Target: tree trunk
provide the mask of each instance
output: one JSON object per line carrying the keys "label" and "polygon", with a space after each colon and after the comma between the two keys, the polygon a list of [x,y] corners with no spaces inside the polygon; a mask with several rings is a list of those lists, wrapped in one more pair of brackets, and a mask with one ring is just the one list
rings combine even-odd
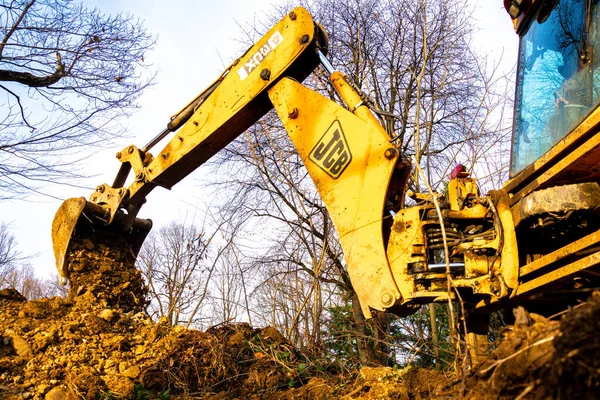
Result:
{"label": "tree trunk", "polygon": [[441,367],[440,360],[439,340],[436,315],[434,302],[429,304],[430,320],[431,336],[432,340],[433,354],[435,359],[434,361],[437,368]]}
{"label": "tree trunk", "polygon": [[373,342],[373,346],[376,358],[379,365],[387,366],[389,363],[390,354],[389,337],[391,318],[389,313],[385,312],[374,311],[372,319],[368,321],[371,327],[371,331],[374,339]]}
{"label": "tree trunk", "polygon": [[356,340],[359,360],[362,365],[369,365],[373,366],[380,365],[379,361],[372,346],[372,338],[367,327],[367,321],[364,317],[357,294],[353,291],[351,298],[353,317],[353,324],[352,324]]}

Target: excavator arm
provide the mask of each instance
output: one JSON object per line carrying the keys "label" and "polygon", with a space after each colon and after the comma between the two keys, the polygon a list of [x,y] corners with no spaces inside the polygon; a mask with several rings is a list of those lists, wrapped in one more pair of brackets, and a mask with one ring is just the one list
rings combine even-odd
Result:
{"label": "excavator arm", "polygon": [[[323,200],[335,226],[343,249],[347,270],[365,316],[370,318],[372,310],[388,310],[399,315],[412,314],[422,304],[460,299],[466,311],[485,314],[511,301],[538,291],[544,286],[598,264],[597,232],[592,232],[598,218],[588,216],[600,203],[600,187],[596,181],[554,188],[553,175],[567,181],[574,166],[597,173],[597,131],[588,129],[585,122],[568,137],[500,189],[482,196],[475,180],[461,165],[454,170],[444,193],[406,193],[411,166],[400,153],[368,106],[370,100],[343,74],[334,70],[327,60],[327,35],[303,8],[295,8],[169,122],[166,129],[144,147],[128,146],[117,154],[121,166],[114,183],[99,185],[89,198],[68,199],[59,208],[52,225],[53,243],[58,271],[62,278],[68,280],[73,256],[97,242],[110,243],[115,236],[136,255],[153,224],[137,216],[149,193],[158,186],[169,189],[225,147],[271,109],[275,109]],[[582,216],[571,229],[580,235],[565,247],[559,231],[554,242],[529,238],[544,225],[551,229],[574,213]],[[333,101],[300,84],[319,64],[323,66],[343,105]],[[155,157],[149,151],[169,135],[171,140]],[[574,163],[571,159],[584,151],[589,155]],[[598,109],[588,117],[598,126]],[[410,207],[403,207],[406,194],[414,201]],[[480,319],[474,313],[465,324]],[[547,162],[547,157],[556,157],[557,164]],[[582,150],[566,151],[576,145],[581,145]],[[582,142],[590,134],[592,140]],[[550,205],[549,198],[558,200]]]}
{"label": "excavator arm", "polygon": [[[53,245],[59,274],[64,280],[68,279],[73,242],[82,237],[94,242],[100,230],[122,237],[136,255],[152,225],[150,221],[136,217],[148,194],[157,186],[169,189],[217,153],[274,107],[282,121],[328,209],[340,238],[346,259],[346,265],[366,316],[370,316],[370,308],[384,310],[402,299],[387,260],[383,226],[387,219],[390,227],[392,215],[383,213],[389,184],[393,176],[405,180],[396,186],[403,192],[409,166],[400,161],[399,151],[389,142],[389,137],[365,104],[359,93],[344,75],[333,70],[325,58],[327,51],[327,36],[305,9],[299,7],[293,10],[271,29],[211,85],[172,119],[165,130],[143,148],[131,145],[116,154],[122,164],[114,183],[99,185],[88,200],[82,198],[68,199],[59,208],[52,225]],[[347,105],[342,106],[300,84],[322,62],[331,75],[329,79]],[[167,145],[154,157],[149,150],[172,132],[176,132]],[[125,183],[131,174],[132,181],[126,188]]]}
{"label": "excavator arm", "polygon": [[141,149],[131,145],[117,153],[117,157],[123,164],[125,171],[132,168],[134,180],[126,190],[120,190],[125,180],[121,170],[112,187],[102,186],[92,196],[91,200],[101,204],[108,204],[113,219],[121,205],[134,213],[145,201],[147,195],[157,186],[169,189],[213,156],[253,124],[273,107],[267,96],[267,90],[284,75],[302,82],[319,64],[317,50],[327,51],[327,40],[325,34],[304,9],[297,8],[277,24],[240,58],[230,65],[212,85],[177,114],[159,137],[174,130],[178,132],[155,158],[149,152],[150,144]]}

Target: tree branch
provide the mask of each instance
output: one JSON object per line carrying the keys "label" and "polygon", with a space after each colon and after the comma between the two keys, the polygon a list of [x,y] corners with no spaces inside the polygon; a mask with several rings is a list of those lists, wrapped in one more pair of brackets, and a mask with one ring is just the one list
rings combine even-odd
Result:
{"label": "tree branch", "polygon": [[66,75],[65,73],[64,66],[61,59],[60,53],[56,53],[58,65],[54,73],[40,77],[34,75],[28,72],[24,72],[7,70],[0,70],[0,81],[10,81],[19,83],[31,87],[44,87],[49,86],[57,82]]}
{"label": "tree branch", "polygon": [[33,0],[25,6],[21,14],[17,20],[13,25],[9,31],[5,36],[0,44],[0,59],[2,59],[4,47],[5,47],[8,41],[19,25],[20,24],[30,8],[34,4],[36,0]]}
{"label": "tree branch", "polygon": [[[25,116],[23,107],[20,100],[20,97],[10,90],[1,84],[0,87],[10,94],[15,97],[19,106],[20,111],[22,118],[22,119],[27,126],[32,129],[32,132],[36,128],[31,125],[30,125]],[[0,146],[1,149],[3,147],[1,146]]]}

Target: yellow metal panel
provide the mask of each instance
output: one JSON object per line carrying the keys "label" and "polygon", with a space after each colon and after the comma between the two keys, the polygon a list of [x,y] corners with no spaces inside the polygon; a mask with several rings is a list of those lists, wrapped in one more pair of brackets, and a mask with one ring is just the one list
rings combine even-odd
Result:
{"label": "yellow metal panel", "polygon": [[571,276],[573,276],[578,273],[594,266],[600,264],[600,252],[596,252],[586,256],[571,263],[549,272],[541,276],[520,285],[517,289],[517,295],[521,295],[530,291],[543,288],[544,286],[558,282],[561,279]]}
{"label": "yellow metal panel", "polygon": [[499,189],[499,199],[496,206],[502,226],[503,242],[503,246],[501,250],[501,264],[500,268],[501,274],[507,286],[512,289],[516,289],[519,283],[519,267],[518,248],[512,213],[509,204],[509,197],[506,191]]}
{"label": "yellow metal panel", "polygon": [[62,203],[53,220],[52,225],[52,237],[53,247],[57,268],[61,281],[68,279],[69,272],[65,263],[66,254],[69,247],[69,243],[74,229],[80,216],[84,209],[86,202],[85,197],[68,199]]}
{"label": "yellow metal panel", "polygon": [[448,184],[448,200],[450,207],[451,211],[460,211],[463,207],[463,202],[467,197],[468,195],[479,196],[479,192],[476,179],[472,178],[455,178],[450,180]]}
{"label": "yellow metal panel", "polygon": [[284,78],[269,90],[269,96],[329,211],[341,241],[349,274],[365,315],[370,316],[369,307],[382,310],[394,304],[400,295],[395,283],[385,254],[382,230],[382,219],[386,192],[397,157],[397,152],[388,160],[384,152],[391,147],[387,137],[381,130],[365,122],[337,104],[292,80]]}
{"label": "yellow metal panel", "polygon": [[551,264],[574,254],[584,249],[600,242],[600,230],[598,230],[549,254],[546,255],[520,268],[520,275],[525,276],[531,273],[546,267]]}
{"label": "yellow metal panel", "polygon": [[426,207],[415,206],[400,210],[396,216],[392,229],[392,233],[387,252],[394,276],[404,301],[409,301],[414,297],[418,296],[415,292],[414,280],[408,271],[408,264],[417,262],[426,263],[425,253],[421,252],[413,253],[413,245],[421,245],[425,248],[425,238],[423,234],[423,224],[419,216]]}
{"label": "yellow metal panel", "polygon": [[371,111],[365,104],[359,93],[356,92],[348,82],[347,77],[342,73],[338,71],[334,71],[330,77],[330,81],[336,90],[340,95],[352,113],[370,125],[374,129],[381,131],[385,137],[385,131]]}

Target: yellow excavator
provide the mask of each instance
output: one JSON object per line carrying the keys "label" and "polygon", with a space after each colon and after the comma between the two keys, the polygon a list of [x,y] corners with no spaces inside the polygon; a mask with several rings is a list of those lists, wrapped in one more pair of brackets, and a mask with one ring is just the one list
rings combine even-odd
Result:
{"label": "yellow excavator", "polygon": [[[368,97],[344,74],[335,70],[327,60],[328,36],[303,7],[294,9],[221,74],[217,80],[172,118],[163,132],[141,149],[131,144],[116,154],[122,164],[113,184],[99,185],[89,198],[67,199],[58,210],[52,226],[53,243],[59,275],[68,280],[73,240],[83,236],[92,241],[99,231],[123,237],[136,255],[152,225],[150,221],[136,217],[148,194],[157,186],[169,189],[231,142],[274,107],[330,213],[343,247],[347,269],[366,318],[375,310],[386,310],[402,316],[415,312],[422,304],[460,300],[467,311],[467,330],[475,334],[487,332],[487,315],[494,310],[518,303],[542,304],[551,295],[569,301],[597,286],[600,275],[600,219],[597,212],[600,200],[600,111],[597,107],[600,96],[600,62],[594,58],[600,30],[599,7],[594,0],[504,0],[504,4],[521,38],[509,182],[502,188],[482,195],[475,179],[460,165],[452,171],[446,194],[406,192],[413,166],[395,145],[373,112]],[[302,85],[302,81],[321,64],[344,104],[339,104]],[[172,136],[164,148],[153,155],[149,150],[168,136]],[[405,206],[407,196],[411,198],[413,206]]]}

